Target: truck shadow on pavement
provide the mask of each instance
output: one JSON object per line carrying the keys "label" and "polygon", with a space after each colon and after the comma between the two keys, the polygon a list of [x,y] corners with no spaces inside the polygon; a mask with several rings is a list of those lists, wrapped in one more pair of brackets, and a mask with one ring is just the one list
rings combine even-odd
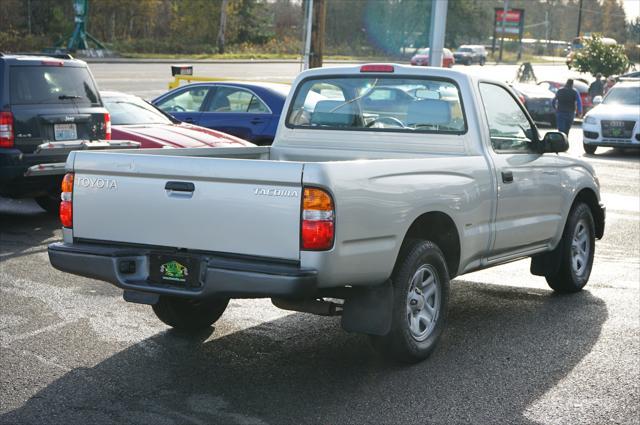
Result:
{"label": "truck shadow on pavement", "polygon": [[296,313],[219,337],[211,331],[189,336],[173,331],[165,331],[121,351],[93,367],[73,369],[38,392],[20,407],[0,417],[0,423],[79,423],[226,424],[379,423],[537,423],[529,411],[544,394],[559,384],[590,351],[597,340],[608,314],[604,301],[586,291],[569,296],[560,296],[546,290],[482,284],[459,280],[453,283],[448,326],[438,348],[428,360],[416,365],[396,365],[379,358],[370,348],[365,336],[343,333],[337,320]]}
{"label": "truck shadow on pavement", "polygon": [[0,199],[0,255],[3,260],[20,257],[20,256],[37,252],[46,252],[47,248],[47,241],[53,241],[60,238],[59,233],[60,223],[58,218],[45,212],[35,205],[31,208],[21,208],[18,210],[7,206],[6,200]]}

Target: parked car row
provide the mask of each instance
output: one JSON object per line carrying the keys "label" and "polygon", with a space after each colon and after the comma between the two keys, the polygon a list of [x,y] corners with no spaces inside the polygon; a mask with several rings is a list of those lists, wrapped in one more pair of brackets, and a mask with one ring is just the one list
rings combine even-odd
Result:
{"label": "parked car row", "polygon": [[[450,68],[455,64],[472,65],[470,64],[477,63],[483,66],[486,62],[487,58],[487,53],[485,47],[480,45],[461,45],[453,54],[450,49],[444,48],[443,51],[443,62],[442,66],[446,68]],[[410,61],[411,65],[416,66],[430,66],[429,53],[429,48],[416,49],[416,52]]]}
{"label": "parked car row", "polygon": [[15,198],[33,198],[46,211],[57,214],[60,206],[61,184],[68,154],[75,150],[142,148],[242,147],[255,146],[250,140],[265,144],[272,142],[280,112],[289,87],[285,85],[265,84],[208,83],[180,88],[157,99],[157,103],[174,116],[136,96],[114,92],[100,92],[86,63],[66,55],[49,56],[39,55],[12,55],[0,53],[0,186],[0,196]]}
{"label": "parked car row", "polygon": [[[212,82],[189,84],[170,91],[149,102],[129,94],[107,91],[99,92],[87,64],[68,55],[56,56],[4,55],[0,53],[0,97],[3,105],[0,111],[0,197],[33,197],[46,211],[57,212],[59,206],[60,188],[66,157],[71,150],[88,149],[228,147],[239,146],[269,145],[273,141],[290,85],[284,84],[249,82]],[[585,151],[592,154],[598,146],[635,146],[640,140],[638,134],[638,83],[626,82],[617,85],[605,98],[601,106],[587,116],[584,123]],[[359,99],[364,108],[389,115],[384,121],[370,123],[375,128],[392,128],[406,118],[408,106],[418,100],[442,96],[445,91],[432,92],[423,88],[378,86],[372,88]],[[553,95],[565,82],[543,81],[537,84],[512,84],[511,88],[536,122],[555,127],[555,112],[552,106]],[[486,52],[482,46],[461,46],[455,55],[445,48],[444,67],[450,67],[455,63],[485,63]],[[574,86],[580,94],[585,112],[592,107],[586,82],[575,81]],[[412,59],[412,65],[429,66],[429,49],[420,49]],[[333,93],[330,87],[324,87],[315,94],[340,100],[340,93]],[[450,110],[452,118],[461,116],[461,111]]]}
{"label": "parked car row", "polygon": [[68,153],[73,150],[125,148],[138,147],[137,143],[112,141],[110,113],[105,109],[93,77],[85,62],[74,59],[70,55],[51,56],[7,55],[0,53],[0,196],[15,198],[32,197],[44,210],[57,213],[60,201],[60,186]]}

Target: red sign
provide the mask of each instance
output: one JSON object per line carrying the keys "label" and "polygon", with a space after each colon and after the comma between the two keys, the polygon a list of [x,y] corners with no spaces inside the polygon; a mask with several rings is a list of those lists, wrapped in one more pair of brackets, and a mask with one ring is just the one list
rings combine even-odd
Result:
{"label": "red sign", "polygon": [[[521,19],[521,10],[507,10],[505,22],[508,23],[515,23],[519,24]],[[504,10],[499,8],[496,12],[496,20],[499,24],[502,22],[504,14]]]}
{"label": "red sign", "polygon": [[496,36],[502,36],[510,38],[518,38],[522,36],[524,16],[524,9],[508,9],[505,15],[504,8],[495,8],[494,23],[494,28]]}

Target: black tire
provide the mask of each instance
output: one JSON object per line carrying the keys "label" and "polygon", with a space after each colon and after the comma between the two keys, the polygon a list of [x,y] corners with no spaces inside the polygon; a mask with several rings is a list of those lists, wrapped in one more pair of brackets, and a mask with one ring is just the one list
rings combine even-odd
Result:
{"label": "black tire", "polygon": [[50,214],[58,216],[59,212],[60,203],[61,201],[60,196],[60,192],[52,193],[34,198],[36,202],[39,206]]}
{"label": "black tire", "polygon": [[587,284],[592,268],[595,249],[595,226],[593,217],[590,209],[585,203],[579,202],[574,205],[570,211],[559,247],[560,264],[556,273],[552,275],[545,275],[546,281],[553,290],[560,293],[572,293],[580,291]]}
{"label": "black tire", "polygon": [[175,297],[165,296],[161,296],[158,302],[152,306],[154,312],[159,319],[166,324],[176,329],[191,331],[206,329],[216,322],[224,312],[230,299],[224,298],[216,298],[205,300],[193,300]]}
{"label": "black tire", "polygon": [[484,66],[486,62],[486,59],[485,58],[481,58],[479,64],[482,66]]}
{"label": "black tire", "polygon": [[583,148],[586,154],[593,154],[596,152],[597,146],[587,144],[583,143]]}
{"label": "black tire", "polygon": [[[375,349],[387,358],[406,363],[415,363],[428,357],[434,349],[445,327],[449,294],[449,276],[444,256],[440,249],[431,241],[413,240],[408,242],[402,252],[391,278],[394,289],[392,320],[390,332],[384,336],[371,336],[371,342]],[[433,284],[424,285],[421,289],[428,288],[423,292],[414,290],[416,283],[422,280],[423,285],[430,279],[423,280],[429,274],[433,276]],[[426,320],[423,312],[432,319],[427,325],[420,320]],[[420,270],[424,270],[423,278],[415,280]],[[411,323],[416,324],[412,329]],[[433,293],[428,296],[427,291]],[[433,310],[436,314],[430,315]]]}

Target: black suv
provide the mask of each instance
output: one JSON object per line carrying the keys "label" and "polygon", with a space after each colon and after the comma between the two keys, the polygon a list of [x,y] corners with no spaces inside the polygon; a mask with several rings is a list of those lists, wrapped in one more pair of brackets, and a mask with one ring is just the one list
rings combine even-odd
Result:
{"label": "black suv", "polygon": [[45,56],[0,54],[0,196],[11,197],[34,197],[38,204],[49,212],[58,211],[60,187],[67,155],[72,150],[136,147],[129,142],[110,143],[111,134],[109,113],[104,107],[94,80],[85,62],[74,59],[69,55]]}

